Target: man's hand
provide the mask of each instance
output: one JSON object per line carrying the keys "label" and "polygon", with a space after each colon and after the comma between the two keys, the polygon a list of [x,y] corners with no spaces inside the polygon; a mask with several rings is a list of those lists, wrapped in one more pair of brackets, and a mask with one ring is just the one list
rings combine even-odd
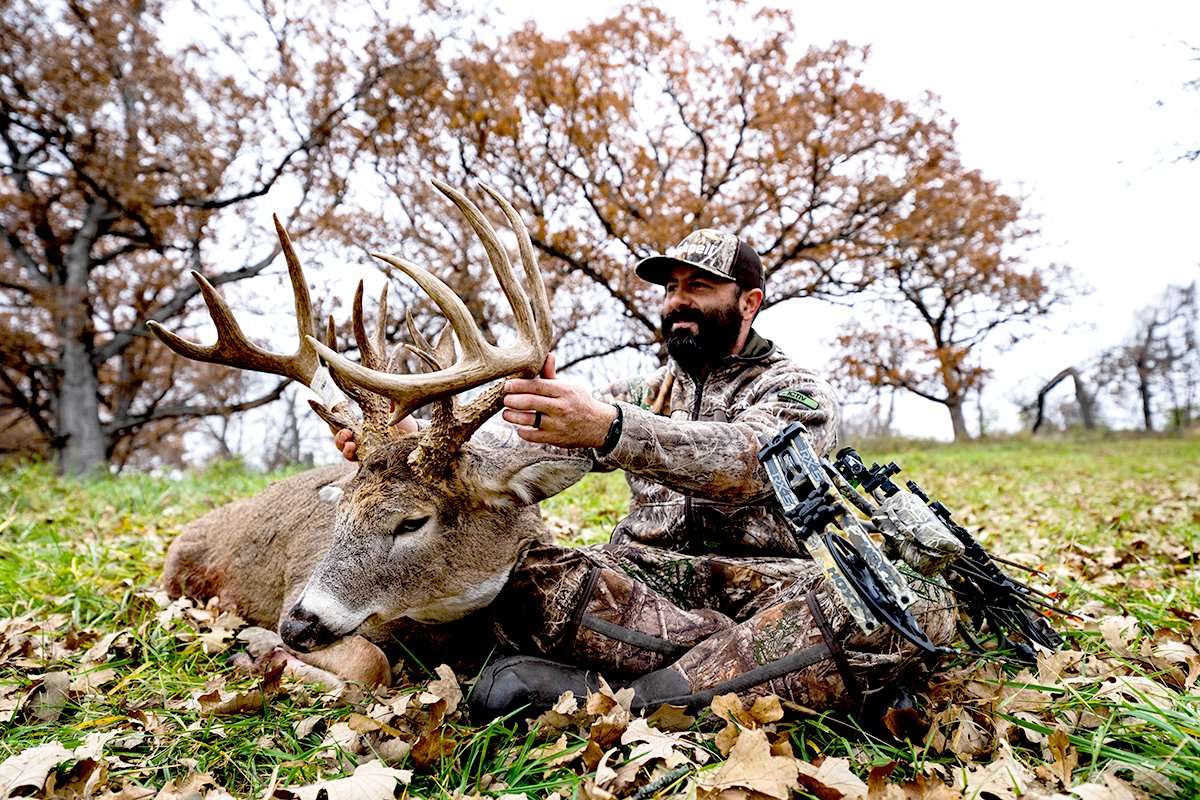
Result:
{"label": "man's hand", "polygon": [[[356,461],[358,445],[355,440],[355,434],[351,429],[343,428],[336,432],[334,440],[335,445],[347,461]],[[399,433],[415,433],[418,429],[416,421],[413,417],[407,416],[391,426],[393,431]]]}
{"label": "man's hand", "polygon": [[553,353],[548,358],[539,378],[529,379],[513,379],[506,382],[505,389],[503,419],[517,426],[518,436],[524,440],[567,448],[599,448],[604,442],[610,427],[618,413],[613,405],[596,400],[586,388],[557,378]]}
{"label": "man's hand", "polygon": [[346,460],[351,461],[356,460],[357,444],[354,439],[354,433],[351,429],[343,428],[336,433],[334,441],[337,448]]}

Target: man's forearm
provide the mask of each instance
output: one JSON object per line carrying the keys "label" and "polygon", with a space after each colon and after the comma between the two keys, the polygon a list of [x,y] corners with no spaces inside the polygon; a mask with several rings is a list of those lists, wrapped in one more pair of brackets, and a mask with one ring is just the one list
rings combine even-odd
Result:
{"label": "man's forearm", "polygon": [[756,457],[762,443],[788,424],[799,420],[813,431],[813,447],[823,452],[834,445],[834,423],[828,416],[782,404],[767,404],[754,408],[741,419],[730,422],[689,421],[667,418],[629,404],[621,404],[623,414],[621,435],[611,452],[597,460],[600,467],[619,468],[670,487],[682,493],[730,502],[752,501],[772,492],[765,472]]}

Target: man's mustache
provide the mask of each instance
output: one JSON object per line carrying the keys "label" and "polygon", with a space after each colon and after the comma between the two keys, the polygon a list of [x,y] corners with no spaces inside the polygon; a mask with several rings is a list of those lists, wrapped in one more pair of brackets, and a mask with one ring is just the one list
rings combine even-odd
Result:
{"label": "man's mustache", "polygon": [[705,316],[699,309],[681,308],[671,312],[663,317],[663,328],[669,330],[672,325],[678,322],[690,322],[701,323],[705,322]]}

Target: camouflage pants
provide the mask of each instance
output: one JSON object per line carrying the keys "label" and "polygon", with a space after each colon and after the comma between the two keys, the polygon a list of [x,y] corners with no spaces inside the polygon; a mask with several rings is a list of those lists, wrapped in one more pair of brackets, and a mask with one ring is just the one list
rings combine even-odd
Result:
{"label": "camouflage pants", "polygon": [[[700,692],[804,649],[826,643],[821,627],[822,620],[844,656],[842,662],[864,693],[891,684],[919,661],[916,649],[884,625],[869,637],[862,634],[839,599],[829,589],[810,560],[686,555],[642,545],[610,545],[582,548],[535,545],[525,552],[494,606],[494,627],[499,638],[515,651],[596,669],[612,679],[632,679],[663,668],[677,671],[693,692]],[[744,694],[773,694],[810,708],[845,708],[853,698],[834,660],[826,658],[745,690]],[[912,580],[918,601],[910,610],[936,644],[947,644],[954,635],[955,612],[951,593],[939,585]],[[814,617],[814,604],[824,620]]]}

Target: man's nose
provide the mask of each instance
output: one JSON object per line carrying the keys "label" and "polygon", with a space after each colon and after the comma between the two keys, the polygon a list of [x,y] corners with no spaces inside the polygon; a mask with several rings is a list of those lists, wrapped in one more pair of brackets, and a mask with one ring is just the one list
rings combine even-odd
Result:
{"label": "man's nose", "polygon": [[662,314],[665,316],[682,307],[686,307],[691,305],[687,297],[678,291],[670,291],[665,295],[662,308]]}

